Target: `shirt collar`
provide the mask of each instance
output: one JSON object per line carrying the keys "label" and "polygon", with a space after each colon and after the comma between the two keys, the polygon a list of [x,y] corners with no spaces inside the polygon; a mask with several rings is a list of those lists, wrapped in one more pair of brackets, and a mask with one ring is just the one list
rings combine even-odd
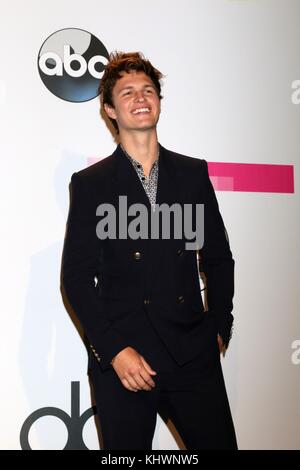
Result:
{"label": "shirt collar", "polygon": [[[132,162],[136,167],[142,169],[142,166],[140,162],[135,159],[130,155],[128,154],[122,145],[121,143],[120,146],[123,152]],[[152,170],[153,167],[157,166],[159,157],[160,150],[159,152],[159,146],[158,148],[158,154],[157,158],[153,163],[151,170]]]}

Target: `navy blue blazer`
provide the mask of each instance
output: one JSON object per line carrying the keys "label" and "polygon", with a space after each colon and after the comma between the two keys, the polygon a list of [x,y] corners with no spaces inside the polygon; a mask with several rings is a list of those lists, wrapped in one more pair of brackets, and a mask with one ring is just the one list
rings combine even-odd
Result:
{"label": "navy blue blazer", "polygon": [[129,345],[139,351],[139,345],[146,344],[147,334],[141,321],[142,316],[146,315],[177,364],[184,364],[206,350],[209,327],[213,322],[215,334],[219,333],[227,346],[231,335],[234,286],[234,264],[226,230],[220,213],[214,190],[209,178],[207,164],[205,160],[182,155],[166,149],[160,145],[158,182],[156,204],[204,204],[204,244],[200,251],[202,268],[206,276],[208,311],[204,310],[199,281],[199,270],[195,250],[185,250],[186,239],[184,233],[180,239],[142,239],[98,239],[95,228],[100,219],[95,213],[100,203],[111,203],[118,210],[119,195],[126,195],[128,208],[133,203],[142,203],[151,211],[150,202],[132,164],[118,145],[113,154],[95,164],[72,175],[71,184],[71,197],[62,262],[62,278],[63,288],[70,303],[84,329],[92,350],[103,370],[109,369],[112,357]]}

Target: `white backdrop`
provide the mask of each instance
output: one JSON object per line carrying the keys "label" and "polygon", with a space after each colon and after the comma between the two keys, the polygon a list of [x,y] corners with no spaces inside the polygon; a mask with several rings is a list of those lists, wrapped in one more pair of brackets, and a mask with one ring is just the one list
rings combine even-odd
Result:
{"label": "white backdrop", "polygon": [[[298,194],[300,135],[300,2],[296,0],[243,1],[225,0],[153,0],[149,3],[135,0],[109,2],[90,0],[80,3],[71,1],[1,0],[0,38],[1,58],[0,90],[1,220],[1,327],[0,331],[1,397],[0,449],[20,449],[20,430],[26,418],[41,407],[57,407],[70,415],[71,397],[71,382],[80,382],[80,413],[90,408],[90,395],[86,372],[86,353],[79,336],[63,306],[59,286],[60,263],[69,199],[68,185],[72,173],[86,166],[89,158],[108,156],[116,147],[99,114],[98,99],[78,104],[61,100],[50,93],[41,80],[37,68],[37,55],[42,44],[49,35],[63,28],[83,28],[100,39],[108,50],[142,51],[166,76],[163,88],[162,114],[159,125],[159,141],[167,148],[213,162],[288,164],[294,166],[295,192],[290,194],[255,192],[218,191],[217,195],[236,262],[236,290],[234,302],[235,328],[230,348],[222,363],[240,449],[300,449],[300,366],[299,277],[300,203]],[[42,416],[29,430],[29,439],[32,449],[63,449],[68,436],[63,422],[52,416]],[[158,417],[153,449],[178,449],[177,445],[165,424]],[[91,449],[99,448],[94,421],[90,418],[83,430],[84,443]]]}

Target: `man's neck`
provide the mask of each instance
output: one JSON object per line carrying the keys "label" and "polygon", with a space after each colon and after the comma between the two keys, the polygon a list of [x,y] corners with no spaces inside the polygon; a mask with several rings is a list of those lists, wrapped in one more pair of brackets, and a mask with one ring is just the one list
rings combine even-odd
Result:
{"label": "man's neck", "polygon": [[134,134],[128,134],[120,133],[120,142],[122,146],[129,155],[139,162],[140,162],[143,167],[144,172],[147,176],[149,173],[155,160],[157,159],[159,146],[158,145],[157,135],[156,131],[149,134],[146,132],[143,133],[141,132]]}

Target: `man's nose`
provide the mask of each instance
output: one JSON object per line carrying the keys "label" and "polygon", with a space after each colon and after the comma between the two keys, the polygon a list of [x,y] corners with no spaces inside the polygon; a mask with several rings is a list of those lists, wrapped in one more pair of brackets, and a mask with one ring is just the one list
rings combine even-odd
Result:
{"label": "man's nose", "polygon": [[145,97],[144,98],[143,92],[136,92],[135,100],[136,99],[138,101],[144,101]]}

